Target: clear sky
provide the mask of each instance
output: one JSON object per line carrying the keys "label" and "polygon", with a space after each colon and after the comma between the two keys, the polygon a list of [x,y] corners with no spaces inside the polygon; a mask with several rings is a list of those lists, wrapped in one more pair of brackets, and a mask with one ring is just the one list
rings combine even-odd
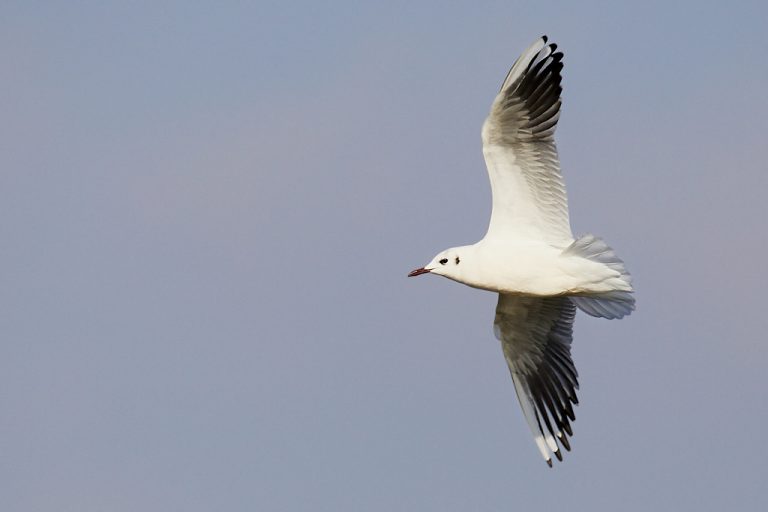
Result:
{"label": "clear sky", "polygon": [[[599,511],[757,510],[765,504],[768,342],[766,313],[768,76],[765,2],[577,2],[282,2],[5,2],[0,9],[0,508],[4,511],[340,511],[440,511],[561,509]],[[522,50],[544,32],[565,51],[564,105],[557,137],[575,232],[600,234],[623,256],[636,281],[638,310],[622,322],[577,316],[573,353],[582,384],[571,454],[548,470],[531,439],[491,326],[496,296],[435,277],[405,278],[441,249],[479,240],[488,224],[490,194],[480,148],[480,126],[508,68]]]}

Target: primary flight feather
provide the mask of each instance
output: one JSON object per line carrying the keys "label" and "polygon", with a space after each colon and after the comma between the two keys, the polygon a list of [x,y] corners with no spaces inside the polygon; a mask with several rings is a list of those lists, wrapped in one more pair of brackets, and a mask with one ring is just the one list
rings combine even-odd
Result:
{"label": "primary flight feather", "polygon": [[573,405],[577,404],[578,375],[570,353],[574,317],[577,308],[593,316],[614,319],[631,314],[635,305],[630,275],[612,249],[598,237],[588,235],[575,239],[571,232],[565,187],[561,176],[554,137],[561,106],[561,76],[563,54],[543,36],[533,43],[513,64],[492,104],[490,113],[482,127],[483,152],[492,189],[492,213],[487,233],[479,243],[443,250],[427,265],[411,272],[409,276],[434,273],[473,287],[497,292],[499,296],[493,331],[500,341],[524,415],[539,450],[547,463],[552,466],[552,454],[562,461],[560,446],[570,451],[571,422],[575,420]]}

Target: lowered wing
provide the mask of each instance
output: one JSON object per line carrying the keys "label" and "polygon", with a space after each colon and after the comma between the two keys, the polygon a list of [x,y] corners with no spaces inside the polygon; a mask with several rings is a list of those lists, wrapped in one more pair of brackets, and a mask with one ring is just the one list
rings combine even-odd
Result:
{"label": "lowered wing", "polygon": [[534,436],[535,442],[544,458],[551,467],[551,454],[562,460],[559,444],[570,451],[569,436],[573,435],[570,421],[576,420],[572,404],[577,404],[578,375],[570,355],[573,324],[576,308],[568,297],[531,297],[500,294],[494,324],[494,331],[501,344],[525,418]]}

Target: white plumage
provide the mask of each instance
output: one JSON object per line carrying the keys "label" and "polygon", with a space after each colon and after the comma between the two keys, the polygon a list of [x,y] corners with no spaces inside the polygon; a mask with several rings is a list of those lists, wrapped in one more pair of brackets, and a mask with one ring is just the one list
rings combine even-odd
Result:
{"label": "white plumage", "polygon": [[472,245],[453,248],[440,252],[428,265],[410,272],[410,277],[431,272],[471,286],[500,293],[493,329],[502,346],[522,409],[542,456],[550,466],[552,453],[561,460],[560,446],[570,450],[571,423],[575,418],[572,405],[577,404],[578,375],[571,358],[572,329],[576,307],[593,316],[619,319],[635,310],[631,279],[622,262],[605,242],[590,234],[574,240],[570,227],[566,191],[560,172],[554,134],[560,114],[562,55],[544,36],[531,45],[517,60],[507,75],[482,128],[483,150],[492,190],[493,206],[488,231],[483,239]]}

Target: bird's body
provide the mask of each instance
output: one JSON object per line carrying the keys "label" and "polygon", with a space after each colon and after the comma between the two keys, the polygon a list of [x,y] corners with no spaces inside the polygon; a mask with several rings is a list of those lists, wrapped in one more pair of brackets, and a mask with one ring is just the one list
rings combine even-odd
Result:
{"label": "bird's body", "polygon": [[475,288],[501,293],[536,296],[591,295],[620,289],[626,291],[631,289],[613,270],[602,263],[564,253],[564,248],[532,240],[522,240],[508,241],[490,238],[482,240],[473,245],[457,248],[450,254],[456,254],[460,261],[457,272],[444,275],[451,279]]}
{"label": "bird's body", "polygon": [[577,403],[578,376],[570,355],[573,321],[577,307],[590,315],[612,319],[629,315],[634,308],[631,279],[622,261],[601,239],[591,235],[575,238],[571,232],[565,187],[560,172],[554,134],[560,111],[562,55],[544,36],[528,48],[513,65],[493,103],[482,129],[483,151],[492,189],[493,203],[491,218],[486,235],[476,244],[448,249],[440,253],[426,266],[411,272],[410,277],[432,272],[472,287],[500,293],[493,330],[501,343],[522,409],[543,457],[551,466],[551,453],[561,459],[560,445],[570,450],[571,421],[575,419],[572,406]]}

